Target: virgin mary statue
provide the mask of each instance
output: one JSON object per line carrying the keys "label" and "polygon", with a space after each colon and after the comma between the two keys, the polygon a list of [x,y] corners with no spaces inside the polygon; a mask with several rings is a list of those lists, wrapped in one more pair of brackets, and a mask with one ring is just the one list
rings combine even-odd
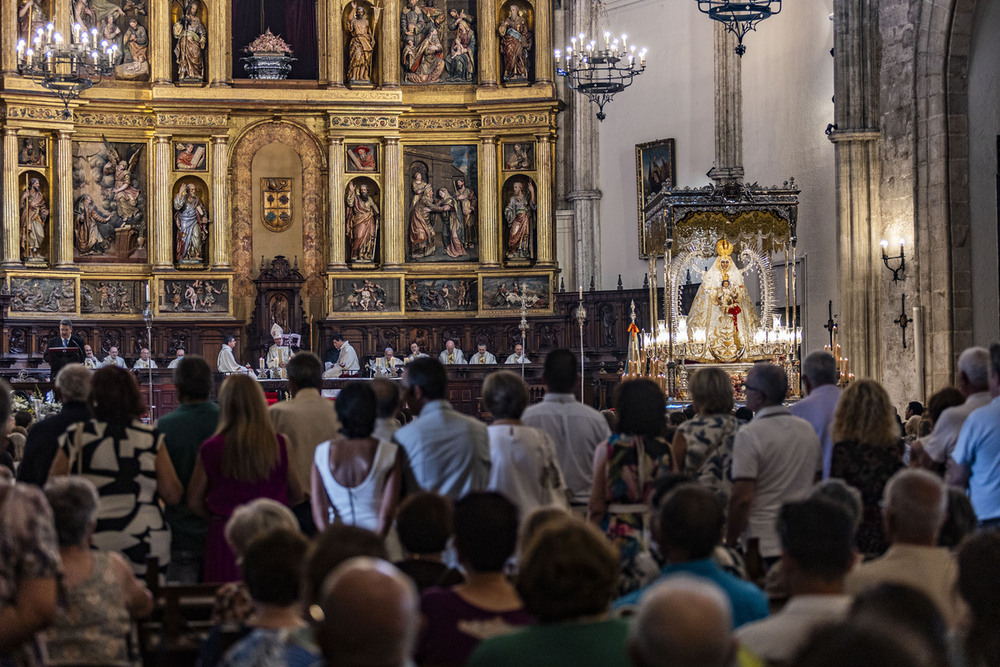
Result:
{"label": "virgin mary statue", "polygon": [[735,247],[724,237],[716,244],[717,258],[711,267],[704,273],[701,285],[692,303],[687,320],[688,332],[703,330],[705,334],[705,352],[702,356],[703,360],[729,363],[746,359],[756,330],[759,324],[759,319],[744,284],[742,273],[730,257]]}

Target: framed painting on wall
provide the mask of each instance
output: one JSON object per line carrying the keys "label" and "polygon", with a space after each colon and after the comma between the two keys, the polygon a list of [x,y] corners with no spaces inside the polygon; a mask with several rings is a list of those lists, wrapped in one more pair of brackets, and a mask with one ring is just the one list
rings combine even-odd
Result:
{"label": "framed painting on wall", "polygon": [[662,191],[669,190],[675,183],[675,139],[669,138],[636,145],[637,208],[640,257],[645,255],[645,232],[647,228],[645,210],[650,198]]}

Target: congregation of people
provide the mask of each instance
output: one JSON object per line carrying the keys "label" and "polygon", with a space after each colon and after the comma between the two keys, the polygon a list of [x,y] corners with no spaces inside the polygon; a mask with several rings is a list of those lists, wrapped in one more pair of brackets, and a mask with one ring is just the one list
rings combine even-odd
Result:
{"label": "congregation of people", "polygon": [[[599,412],[580,401],[579,359],[567,349],[552,350],[544,357],[544,398],[532,406],[522,375],[501,368],[486,375],[481,391],[486,421],[459,413],[448,400],[448,363],[498,363],[483,345],[468,360],[451,340],[438,359],[412,348],[398,381],[385,377],[347,382],[332,401],[321,394],[323,379],[338,362],[358,363],[348,342],[334,337],[338,355],[325,361],[307,351],[279,358],[292,397],[270,406],[252,375],[233,371],[211,402],[213,371],[200,355],[179,355],[172,374],[180,407],[151,424],[135,375],[118,364],[66,364],[54,378],[62,410],[32,424],[31,414],[12,414],[9,385],[0,381],[0,430],[4,431],[0,475],[0,666],[141,665],[135,628],[158,604],[144,581],[208,585],[215,595],[212,628],[201,644],[199,664],[207,666],[555,666],[716,667],[876,665],[966,667],[1000,666],[1000,531],[1000,343],[960,354],[956,385],[906,406],[903,421],[880,383],[862,378],[840,387],[837,361],[826,351],[802,359],[803,399],[788,405],[788,376],[781,366],[758,362],[739,386],[746,405],[737,409],[733,378],[719,367],[703,366],[688,376],[689,406],[669,412],[661,387],[649,379],[626,380],[616,389],[613,410]],[[506,363],[529,363],[519,348]]]}

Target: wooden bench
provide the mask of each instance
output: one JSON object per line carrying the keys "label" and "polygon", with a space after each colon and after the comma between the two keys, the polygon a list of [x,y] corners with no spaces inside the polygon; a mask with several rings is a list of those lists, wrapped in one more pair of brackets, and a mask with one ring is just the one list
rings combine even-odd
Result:
{"label": "wooden bench", "polygon": [[144,667],[172,667],[180,665],[194,665],[202,643],[212,628],[211,616],[218,584],[200,584],[194,585],[160,584],[158,559],[150,558],[147,562],[146,586],[152,591],[154,602],[154,611],[149,617],[139,622],[139,641]]}

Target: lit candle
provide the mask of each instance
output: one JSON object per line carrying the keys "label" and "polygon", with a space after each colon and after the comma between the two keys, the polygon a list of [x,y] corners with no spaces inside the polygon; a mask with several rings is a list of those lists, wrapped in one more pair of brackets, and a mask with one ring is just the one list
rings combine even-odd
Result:
{"label": "lit candle", "polygon": [[52,37],[52,33],[54,29],[54,25],[52,23],[48,23],[46,27],[47,35],[50,41]]}
{"label": "lit candle", "polygon": [[98,52],[95,50],[90,53],[94,62],[94,65],[97,65],[99,56]]}
{"label": "lit candle", "polygon": [[628,49],[627,42],[627,38],[628,38],[627,34],[622,34],[621,36],[622,46],[623,44],[623,49]]}
{"label": "lit candle", "polygon": [[18,41],[16,49],[19,57],[24,54],[23,53],[25,48],[25,41],[22,39]]}
{"label": "lit candle", "polygon": [[610,31],[605,31],[604,34],[604,38],[606,46],[606,47],[610,45],[610,41],[611,35]]}
{"label": "lit candle", "polygon": [[583,288],[581,283],[579,286],[579,300],[582,301],[583,297]]}
{"label": "lit candle", "polygon": [[146,302],[150,302],[150,290],[148,282],[145,286],[145,298]]}
{"label": "lit candle", "polygon": [[73,35],[76,42],[80,42],[80,37],[81,27],[79,23],[74,23],[73,28]]}
{"label": "lit candle", "polygon": [[884,239],[882,239],[880,243],[882,250],[882,256],[885,257],[887,256],[886,250],[888,246],[888,240]]}

